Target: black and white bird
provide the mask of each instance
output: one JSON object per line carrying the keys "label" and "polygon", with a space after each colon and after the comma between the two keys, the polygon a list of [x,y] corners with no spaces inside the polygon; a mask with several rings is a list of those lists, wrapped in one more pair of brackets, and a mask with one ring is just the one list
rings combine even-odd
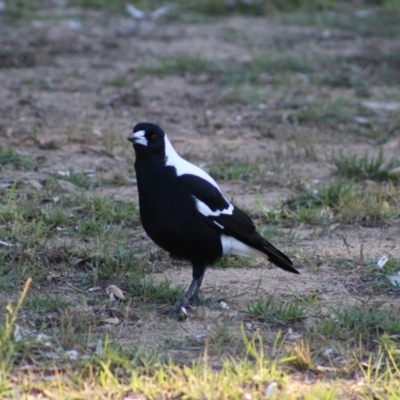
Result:
{"label": "black and white bird", "polygon": [[127,139],[132,142],[136,154],[135,167],[138,188],[140,216],[143,227],[150,238],[159,246],[173,255],[191,261],[193,269],[193,279],[181,303],[174,311],[179,311],[181,307],[197,299],[206,268],[225,255],[232,254],[254,257],[265,257],[272,263],[286,271],[298,274],[290,259],[261,236],[248,216],[225,198],[215,180],[204,171],[180,157],[171,144],[165,132],[157,125],[150,123],[139,123],[134,127],[133,132]]}

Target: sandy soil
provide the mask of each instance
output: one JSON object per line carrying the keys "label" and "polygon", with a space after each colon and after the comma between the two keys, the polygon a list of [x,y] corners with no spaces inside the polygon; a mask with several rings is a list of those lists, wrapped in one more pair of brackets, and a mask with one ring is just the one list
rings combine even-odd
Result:
{"label": "sandy soil", "polygon": [[[0,130],[3,145],[9,145],[28,155],[41,166],[36,172],[0,171],[0,183],[17,178],[26,186],[31,179],[39,181],[71,169],[77,172],[91,171],[105,177],[121,176],[132,181],[125,184],[94,189],[97,193],[114,195],[117,199],[137,199],[133,168],[134,154],[126,139],[135,123],[146,120],[158,123],[166,130],[177,149],[185,158],[207,169],[226,160],[257,160],[265,173],[258,182],[220,181],[222,189],[235,203],[249,212],[258,224],[263,224],[256,200],[271,208],[294,195],[299,180],[309,184],[333,180],[333,167],[329,163],[329,155],[340,150],[361,155],[367,151],[376,157],[380,147],[372,140],[354,133],[355,120],[336,124],[313,121],[294,125],[289,117],[298,111],[292,99],[313,96],[328,99],[354,96],[353,89],[311,85],[300,73],[294,73],[293,85],[260,82],[270,88],[263,101],[258,103],[222,100],[230,88],[217,84],[212,72],[174,74],[150,74],[142,67],[154,64],[157,59],[182,55],[205,58],[216,62],[243,63],[251,65],[257,53],[265,51],[279,52],[292,51],[320,58],[336,55],[344,57],[369,55],[377,49],[385,54],[399,48],[398,40],[387,38],[363,37],[337,30],[326,40],[320,40],[323,30],[319,28],[289,26],[261,18],[237,17],[207,20],[194,24],[166,20],[137,22],[130,18],[98,12],[85,12],[78,28],[70,24],[81,11],[61,9],[58,18],[33,18],[18,29],[5,25],[0,28]],[[400,258],[399,222],[371,227],[356,225],[327,228],[298,225],[293,232],[299,237],[293,246],[283,239],[278,246],[293,255],[302,274],[298,276],[287,274],[260,260],[252,268],[244,258],[243,267],[231,269],[211,269],[207,271],[203,288],[203,296],[228,299],[236,294],[240,296],[228,301],[230,310],[200,307],[187,323],[159,319],[159,310],[150,311],[126,329],[114,328],[114,333],[123,340],[175,336],[190,337],[206,332],[221,315],[239,325],[242,321],[237,312],[250,300],[271,295],[286,301],[296,295],[317,292],[321,301],[332,304],[351,304],[372,294],[379,300],[396,302],[397,294],[373,291],[365,260],[376,260],[386,252]],[[163,258],[163,268],[150,275],[157,282],[168,280],[186,287],[191,277],[190,268]],[[378,123],[381,118],[385,127],[393,127],[396,116],[381,110],[374,110],[371,118]],[[368,101],[386,101],[385,87],[370,85]],[[400,153],[399,143],[398,138],[382,145],[387,158]],[[142,254],[156,247],[144,236],[136,245]],[[61,285],[54,288],[61,293],[68,288]],[[289,230],[282,229],[285,238]]]}

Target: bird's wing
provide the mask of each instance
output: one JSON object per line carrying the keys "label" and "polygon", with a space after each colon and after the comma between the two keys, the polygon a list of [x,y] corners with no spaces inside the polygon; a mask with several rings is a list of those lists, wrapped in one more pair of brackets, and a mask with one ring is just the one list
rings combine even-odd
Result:
{"label": "bird's wing", "polygon": [[179,177],[180,182],[188,189],[191,195],[195,198],[198,211],[205,216],[218,216],[223,213],[227,213],[232,214],[233,206],[222,194],[218,187],[212,184],[208,181],[199,176],[189,174],[185,174]]}
{"label": "bird's wing", "polygon": [[288,257],[259,235],[251,219],[242,211],[229,202],[222,194],[219,189],[200,177],[192,175],[182,175],[179,178],[195,199],[197,209],[203,216],[206,223],[222,234],[232,237],[248,246],[260,251],[265,254],[272,263],[285,270],[296,273],[299,273],[293,266],[292,262]]}

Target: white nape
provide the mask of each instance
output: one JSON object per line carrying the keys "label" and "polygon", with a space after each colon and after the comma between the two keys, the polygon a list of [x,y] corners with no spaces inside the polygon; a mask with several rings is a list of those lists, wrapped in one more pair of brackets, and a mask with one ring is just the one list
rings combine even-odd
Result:
{"label": "white nape", "polygon": [[215,180],[204,171],[198,167],[190,163],[179,156],[168,139],[166,134],[165,136],[165,145],[166,165],[175,167],[177,175],[180,176],[187,174],[188,175],[193,175],[201,178],[205,180],[211,184],[215,187],[220,191],[219,187]]}

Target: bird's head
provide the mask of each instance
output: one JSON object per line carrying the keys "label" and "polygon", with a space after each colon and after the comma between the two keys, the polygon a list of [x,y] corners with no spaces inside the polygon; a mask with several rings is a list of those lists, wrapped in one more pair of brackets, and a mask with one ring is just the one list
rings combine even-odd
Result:
{"label": "bird's head", "polygon": [[165,152],[165,133],[158,125],[150,123],[144,122],[138,124],[133,128],[133,132],[128,136],[127,140],[131,141],[135,150],[136,154],[140,153],[145,154],[161,154]]}

